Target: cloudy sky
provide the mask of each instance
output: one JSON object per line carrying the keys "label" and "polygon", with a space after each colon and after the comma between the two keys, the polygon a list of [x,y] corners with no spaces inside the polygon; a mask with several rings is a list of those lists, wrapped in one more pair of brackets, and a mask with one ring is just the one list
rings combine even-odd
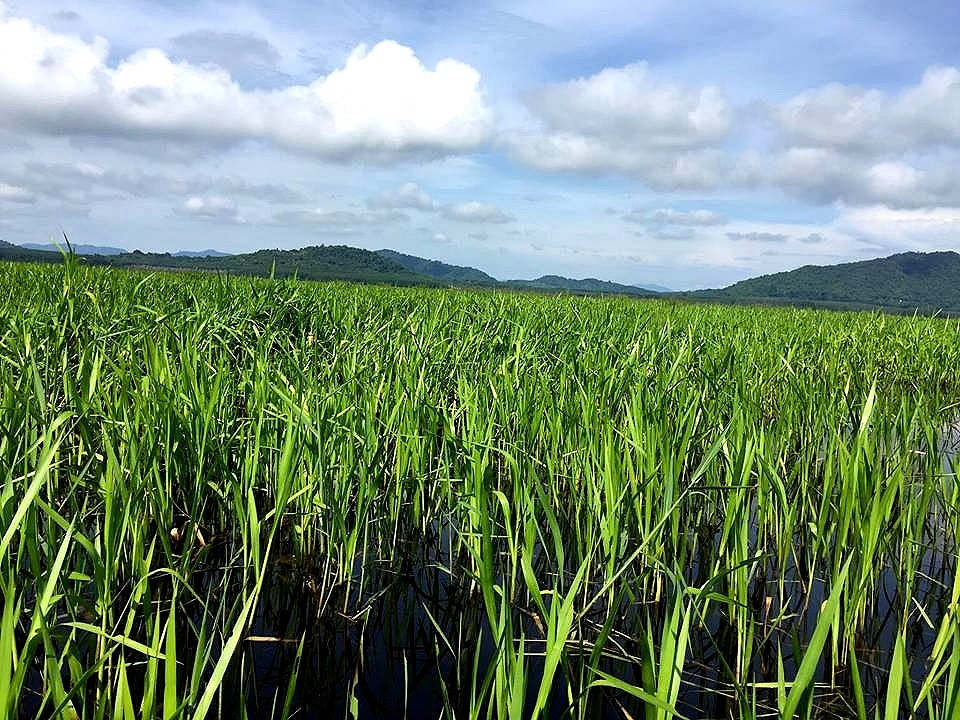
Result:
{"label": "cloudy sky", "polygon": [[722,286],[759,273],[876,257],[906,250],[960,249],[960,5],[947,1],[680,2],[663,0],[463,0],[341,0],[250,2],[0,0],[0,240],[41,243],[65,231],[74,242],[162,251],[209,248],[230,252],[334,243],[397,250],[480,268],[500,278],[558,274],[687,288]]}

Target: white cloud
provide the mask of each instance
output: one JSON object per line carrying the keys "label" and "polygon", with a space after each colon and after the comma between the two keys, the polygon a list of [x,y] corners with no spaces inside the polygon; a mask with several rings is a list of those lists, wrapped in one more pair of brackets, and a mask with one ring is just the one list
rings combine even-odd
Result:
{"label": "white cloud", "polygon": [[550,130],[668,149],[686,149],[710,145],[722,140],[730,129],[731,118],[727,103],[719,89],[710,86],[694,90],[657,81],[651,77],[646,63],[638,63],[619,68],[607,68],[590,77],[546,86],[531,95],[526,105]]}
{"label": "white cloud", "polygon": [[194,196],[185,200],[176,212],[181,215],[211,220],[234,222],[239,222],[238,208],[235,201],[231,198],[223,196]]}
{"label": "white cloud", "polygon": [[70,193],[75,201],[91,201],[98,196],[116,198],[118,193],[136,197],[144,197],[243,196],[269,203],[294,203],[304,200],[303,194],[285,185],[270,183],[253,183],[241,177],[217,177],[202,175],[185,175],[162,173],[150,173],[139,170],[124,172],[108,169],[96,164],[82,161],[69,163],[30,161],[19,171],[8,170],[4,174],[7,182],[24,188],[37,197],[61,199]]}
{"label": "white cloud", "polygon": [[878,159],[874,161],[832,149],[818,148],[791,148],[774,158],[767,180],[789,194],[807,201],[824,204],[838,202],[848,205],[866,205],[883,204],[898,208],[915,208],[948,205],[960,205],[960,174],[950,162],[923,169],[901,160]]}
{"label": "white cloud", "polygon": [[441,212],[444,217],[455,221],[473,223],[511,223],[515,218],[492,204],[473,201],[462,203],[444,206]]}
{"label": "white cloud", "polygon": [[331,228],[353,228],[365,226],[373,226],[405,221],[409,219],[404,213],[394,210],[361,211],[357,212],[338,210],[331,211],[321,210],[293,210],[276,213],[270,222],[277,225],[308,226]]}
{"label": "white cloud", "polygon": [[670,208],[662,208],[649,212],[645,212],[638,210],[633,210],[623,216],[624,220],[633,223],[649,225],[709,226],[726,224],[729,220],[722,214],[707,210],[681,211]]}
{"label": "white cloud", "polygon": [[367,205],[371,210],[378,211],[405,209],[412,209],[427,212],[439,212],[442,217],[452,221],[471,223],[508,223],[516,220],[513,216],[492,204],[477,201],[443,204],[439,203],[415,183],[408,181],[395,190],[386,191],[367,199]]}
{"label": "white cloud", "polygon": [[916,249],[923,250],[934,250],[957,247],[957,239],[960,235],[960,208],[938,207],[919,209],[893,209],[882,205],[844,209],[834,224],[837,228],[855,236],[864,238],[883,248],[894,250]]}
{"label": "white cloud", "polygon": [[730,232],[726,233],[727,238],[735,242],[740,242],[744,241],[754,243],[784,243],[791,239],[789,235],[783,233],[761,232],[753,231],[751,232]]}
{"label": "white cloud", "polygon": [[27,189],[19,186],[0,182],[0,201],[4,201],[20,203],[30,203],[34,202],[35,198],[34,194]]}
{"label": "white cloud", "polygon": [[728,102],[717,87],[689,88],[659,81],[652,77],[645,62],[618,68],[607,68],[592,76],[542,87],[527,98],[526,105],[539,126],[539,131],[516,133],[507,140],[511,150],[521,161],[539,169],[590,172],[612,171],[636,175],[655,188],[705,188],[715,186],[722,174],[723,158],[714,148],[725,140],[731,128],[732,116]]}
{"label": "white cloud", "polygon": [[828,148],[854,153],[881,154],[923,149],[938,145],[960,145],[960,70],[954,67],[933,66],[927,69],[919,83],[893,97],[878,90],[832,84],[798,95],[774,109],[774,117],[790,142],[799,146]]}
{"label": "white cloud", "polygon": [[414,182],[407,182],[395,190],[384,192],[368,200],[368,206],[375,209],[404,208],[432,211],[438,209],[438,204]]}
{"label": "white cloud", "polygon": [[716,187],[726,174],[724,159],[720,153],[708,151],[684,152],[668,152],[620,143],[616,141],[568,133],[552,133],[544,135],[528,135],[515,138],[511,143],[512,152],[522,162],[543,171],[568,171],[584,173],[616,172],[635,176],[656,190],[707,190]]}
{"label": "white cloud", "polygon": [[731,221],[728,228],[706,228],[699,231],[698,242],[690,243],[682,254],[676,255],[668,261],[742,269],[749,275],[772,272],[815,262],[833,263],[844,260],[858,259],[864,255],[864,244],[850,229],[833,225],[815,225],[742,221]]}
{"label": "white cloud", "polygon": [[639,237],[644,238],[650,236],[657,240],[670,241],[682,241],[695,240],[697,237],[697,231],[692,227],[688,227],[670,226],[655,230],[651,233],[638,230],[635,234]]}
{"label": "white cloud", "polygon": [[358,46],[340,68],[310,83],[273,90],[245,90],[223,69],[172,61],[160,49],[141,49],[111,65],[107,40],[100,38],[88,42],[76,36],[57,33],[28,20],[0,15],[0,123],[55,135],[96,135],[207,141],[261,140],[331,160],[365,159],[387,161],[410,155],[436,156],[470,150],[485,142],[493,122],[476,69],[450,58],[439,61],[433,69],[426,68],[409,48],[387,39],[370,48]]}
{"label": "white cloud", "polygon": [[800,94],[773,108],[772,113],[784,149],[765,169],[754,161],[751,169],[753,181],[768,182],[803,200],[821,203],[839,202],[849,206],[870,206],[880,204],[902,209],[960,205],[960,101],[960,70],[954,67],[933,66],[927,69],[918,83],[893,94],[870,88],[862,88],[834,83]]}

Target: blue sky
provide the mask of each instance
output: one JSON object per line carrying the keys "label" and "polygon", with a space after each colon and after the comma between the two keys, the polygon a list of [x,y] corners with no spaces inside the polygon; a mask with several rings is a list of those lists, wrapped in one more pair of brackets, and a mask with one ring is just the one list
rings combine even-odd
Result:
{"label": "blue sky", "polygon": [[292,248],[321,243],[396,250],[478,267],[502,279],[551,273],[689,288],[721,286],[756,274],[918,250],[960,249],[960,47],[954,38],[960,12],[952,2],[769,2],[405,2],[329,0],[310,3],[135,2],[111,3],[0,0],[0,240],[40,243],[67,231],[73,241],[143,250]]}

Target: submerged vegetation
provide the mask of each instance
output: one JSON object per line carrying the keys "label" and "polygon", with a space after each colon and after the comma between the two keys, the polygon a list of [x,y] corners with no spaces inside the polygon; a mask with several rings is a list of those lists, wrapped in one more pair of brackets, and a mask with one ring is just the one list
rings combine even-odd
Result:
{"label": "submerged vegetation", "polygon": [[0,715],[100,718],[288,717],[609,718],[736,717],[956,718],[960,713],[960,580],[956,574],[960,505],[953,448],[960,391],[960,329],[956,321],[619,300],[315,284],[230,277],[132,273],[67,264],[59,266],[0,265]]}

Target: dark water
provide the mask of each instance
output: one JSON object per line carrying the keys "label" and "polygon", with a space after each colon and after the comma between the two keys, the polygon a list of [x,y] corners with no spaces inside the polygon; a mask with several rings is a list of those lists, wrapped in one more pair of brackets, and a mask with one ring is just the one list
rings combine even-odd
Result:
{"label": "dark water", "polygon": [[[374,563],[366,569],[366,587],[378,589],[376,594],[337,595],[322,607],[305,589],[310,579],[289,570],[277,570],[270,579],[252,634],[285,639],[248,641],[244,651],[254,713],[268,718],[288,687],[300,637],[305,639],[298,671],[294,677],[292,706],[301,718],[350,717],[350,706],[361,718],[440,717],[449,709],[461,718],[469,714],[474,685],[481,683],[494,655],[494,641],[481,598],[466,575],[451,577],[446,532],[436,532],[432,540],[421,537],[409,542],[396,568]],[[957,557],[955,543],[933,528],[912,584],[912,599],[904,597],[907,579],[890,570],[881,571],[869,601],[868,616],[854,638],[861,681],[868,707],[884,700],[894,644],[905,607],[909,609],[906,649],[915,691],[926,676],[937,627],[948,606]],[[783,578],[774,557],[767,556],[752,577],[750,600],[755,636],[746,677],[755,682],[776,682],[779,655],[787,678],[793,678],[830,589],[823,579],[810,576],[791,559]],[[710,614],[692,628],[678,710],[688,717],[738,717],[742,707],[776,715],[776,689],[762,689],[748,696],[731,682],[730,670],[737,662],[737,633],[725,606],[714,604]],[[634,685],[641,683],[638,644],[648,618],[662,622],[667,609],[623,601],[617,608],[600,608],[619,617],[608,650],[621,657],[603,658],[598,668]],[[851,668],[826,650],[818,672],[815,704],[821,717],[851,716]],[[585,669],[591,646],[588,627],[580,650],[572,644],[554,682],[548,717],[573,717],[567,684],[584,689],[592,677]],[[514,636],[521,630],[526,639],[528,685],[526,715],[532,710],[543,669],[542,630],[527,612],[514,613]],[[626,693],[605,689],[591,693],[590,718],[644,717],[643,703]],[[938,454],[944,458],[944,471],[951,473],[960,447],[960,424],[951,424],[942,435]],[[686,574],[688,582],[696,583],[700,569],[695,561]],[[751,528],[751,547],[756,547],[758,528]],[[773,621],[781,612],[791,617],[777,625]],[[914,608],[922,607],[933,629]],[[915,717],[926,717],[924,707]]]}
{"label": "dark water", "polygon": [[[320,718],[345,716],[353,698],[359,718],[440,717],[447,708],[460,717],[468,716],[474,686],[481,684],[495,654],[495,643],[481,597],[467,577],[455,581],[434,562],[442,552],[421,545],[424,561],[401,573],[388,568],[368,574],[370,586],[381,590],[357,612],[329,608],[318,616],[319,603],[302,590],[302,579],[291,573],[275,572],[251,633],[262,637],[289,638],[283,642],[258,640],[245,646],[250,681],[256,683],[255,708],[270,717],[275,697],[283,697],[297,653],[299,637],[306,637],[292,705],[301,711],[296,717]],[[521,611],[513,613],[514,631],[523,628],[529,680],[525,716],[532,712],[543,671],[544,642],[538,624],[527,614]],[[617,707],[629,707],[642,714],[638,702],[620,697],[615,705],[598,694],[590,713],[594,717],[624,717]],[[551,717],[571,715],[564,676],[560,674],[551,694]],[[639,681],[639,668],[631,668],[629,663],[606,661],[599,667],[628,681]],[[571,656],[577,657],[577,648],[570,646]]]}
{"label": "dark water", "polygon": [[[319,572],[294,561],[276,563],[265,582],[253,625],[226,680],[215,714],[235,718],[242,704],[250,717],[278,718],[289,693],[289,706],[297,718],[433,718],[471,715],[471,703],[498,653],[481,596],[456,557],[450,557],[452,526],[433,525],[426,533],[412,532],[393,546],[396,560],[388,564],[373,558],[357,559],[352,582],[319,592]],[[854,639],[868,709],[885,695],[894,642],[905,607],[909,609],[906,649],[915,691],[925,677],[938,623],[947,611],[957,559],[956,540],[939,531],[933,519],[909,599],[903,596],[908,580],[887,569],[878,575],[865,621]],[[658,643],[670,589],[657,601],[618,596],[611,607],[602,605],[577,628],[581,644],[570,643],[552,687],[547,717],[642,718],[645,712],[642,702],[628,694],[605,688],[591,691],[589,707],[576,704],[593,677],[588,667],[600,623],[609,615],[617,617],[605,655],[594,666],[630,684],[641,685],[641,639],[649,627]],[[787,678],[793,677],[831,588],[791,558],[782,574],[778,560],[769,553],[758,560],[752,574],[748,609],[754,630],[748,669],[740,674],[753,682],[776,682],[779,656]],[[677,711],[690,718],[739,717],[744,706],[775,717],[776,689],[761,689],[748,696],[730,680],[737,661],[737,631],[728,606],[716,603],[692,627]],[[851,717],[851,668],[826,652],[819,668],[815,701],[819,717]],[[527,688],[525,716],[530,716],[543,674],[544,632],[531,608],[516,606],[511,618],[514,636],[525,636]],[[960,447],[960,423],[948,427],[938,450],[951,473]],[[698,586],[715,551],[708,534],[702,561],[696,558],[685,574],[685,582]],[[213,570],[199,585],[222,586],[225,577]],[[181,632],[184,656],[192,651],[188,632]],[[761,531],[752,526],[749,547],[756,548]],[[29,714],[36,704],[27,696],[20,710]],[[30,680],[42,688],[42,676],[34,671]],[[934,629],[915,610],[921,606]],[[484,705],[478,716],[489,716]]]}
{"label": "dark water", "polygon": [[[369,587],[384,589],[379,595],[344,613],[329,608],[320,614],[318,603],[303,591],[303,578],[288,572],[276,572],[264,597],[253,634],[289,640],[248,642],[244,649],[251,700],[247,709],[269,718],[278,700],[284,697],[300,638],[305,638],[292,704],[303,718],[346,717],[352,699],[359,718],[440,717],[448,707],[460,718],[468,715],[475,655],[481,683],[493,655],[493,637],[481,601],[466,579],[452,580],[436,561],[440,551],[420,545],[421,558],[399,573],[387,567],[370,577]],[[792,565],[785,580],[787,608],[764,606],[764,597],[778,598],[779,579],[764,580],[759,572],[750,589],[756,636],[748,677],[757,682],[776,682],[779,651],[787,678],[793,677],[829,589],[821,579],[807,579]],[[724,607],[715,605],[700,627],[692,630],[678,709],[688,717],[738,717],[738,705],[756,707],[759,714],[776,709],[776,689],[758,690],[755,699],[742,693],[739,698],[726,669],[736,665],[736,632]],[[872,599],[873,610],[856,638],[860,675],[868,706],[883,700],[894,642],[906,598],[901,596],[905,580],[883,571]],[[641,683],[639,664],[625,657],[642,653],[635,639],[641,637],[648,614],[662,619],[666,609],[626,602],[612,610],[620,618],[611,651],[625,656],[601,661],[599,668],[629,683]],[[935,627],[948,606],[955,552],[933,547],[926,552],[912,593]],[[816,703],[824,717],[848,715],[851,682],[850,667],[840,664],[831,671],[828,652],[820,668]],[[567,678],[587,677],[581,688],[590,681],[581,659],[589,655],[590,643],[585,641],[581,655],[573,645],[554,683],[548,717],[561,718],[574,716],[567,695]],[[529,684],[526,717],[531,712],[542,673],[542,635],[537,624],[521,611],[514,614],[515,635],[521,627],[527,640]],[[606,689],[592,692],[588,716],[602,718],[644,717],[643,704],[628,694]],[[915,688],[926,675],[925,658],[929,657],[936,633],[916,617],[908,627],[907,646]],[[776,628],[762,619],[775,617],[782,609],[796,616]]]}

